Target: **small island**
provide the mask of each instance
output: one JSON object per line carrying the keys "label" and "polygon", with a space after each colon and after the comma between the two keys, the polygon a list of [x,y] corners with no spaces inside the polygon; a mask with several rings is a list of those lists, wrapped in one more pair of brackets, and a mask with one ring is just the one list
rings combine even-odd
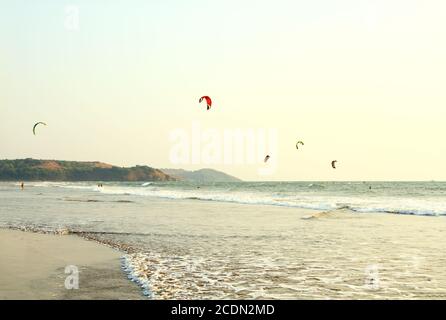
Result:
{"label": "small island", "polygon": [[225,182],[241,182],[241,180],[233,176],[227,174],[223,172],[212,169],[207,168],[194,171],[189,171],[182,169],[171,169],[163,168],[159,170],[161,170],[165,173],[178,180],[185,181],[190,181],[200,183]]}

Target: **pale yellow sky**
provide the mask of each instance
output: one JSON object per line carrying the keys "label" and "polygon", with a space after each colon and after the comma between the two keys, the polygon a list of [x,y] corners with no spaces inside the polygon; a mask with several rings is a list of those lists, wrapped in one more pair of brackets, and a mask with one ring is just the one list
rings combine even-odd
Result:
{"label": "pale yellow sky", "polygon": [[[446,180],[446,125],[446,91],[443,87],[446,82],[446,1],[244,1],[163,1],[155,4],[144,1],[4,1],[0,1],[0,85],[0,158],[49,158],[73,160],[98,160],[119,165],[145,164],[156,167],[216,168],[247,180]],[[203,130],[216,129],[218,134],[229,129],[277,129],[278,145],[268,165],[261,158],[257,164],[174,164],[170,156],[174,144],[169,137],[177,129],[192,134],[193,123],[199,123]],[[210,112],[197,103],[200,95],[210,95],[215,101]],[[65,5],[73,5],[78,11],[78,28],[67,28],[66,19],[77,18]],[[32,125],[38,121],[48,122],[35,138],[31,133]],[[259,175],[259,168],[270,165],[277,169],[269,175]],[[297,139],[306,143],[299,151],[295,147]],[[332,170],[330,162],[338,159],[338,169]]]}

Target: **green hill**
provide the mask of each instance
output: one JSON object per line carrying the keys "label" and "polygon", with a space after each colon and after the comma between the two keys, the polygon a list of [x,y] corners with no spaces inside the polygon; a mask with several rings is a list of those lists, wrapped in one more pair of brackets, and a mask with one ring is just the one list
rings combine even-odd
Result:
{"label": "green hill", "polygon": [[223,172],[212,169],[202,169],[194,171],[188,171],[181,169],[161,169],[162,171],[175,178],[179,180],[193,181],[198,182],[237,182],[242,180],[235,177],[229,175]]}
{"label": "green hill", "polygon": [[99,162],[85,162],[69,161],[47,160],[23,159],[17,160],[0,160],[0,180],[7,181],[19,181],[23,180],[28,181],[169,181],[175,179],[161,171],[147,166],[138,166],[129,168],[119,167]]}

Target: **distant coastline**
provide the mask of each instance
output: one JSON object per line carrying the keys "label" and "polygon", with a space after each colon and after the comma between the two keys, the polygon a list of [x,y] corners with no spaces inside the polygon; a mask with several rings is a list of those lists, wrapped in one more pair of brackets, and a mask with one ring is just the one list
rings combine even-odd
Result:
{"label": "distant coastline", "polygon": [[70,182],[85,181],[93,181],[97,182],[104,181],[126,182],[169,181],[188,181],[201,183],[212,182],[238,182],[242,180],[217,170],[207,168],[194,171],[189,171],[181,169],[158,169],[147,166],[121,167],[97,161],[76,161],[54,160],[41,160],[29,158],[25,159],[0,160],[0,181],[53,181],[57,182],[64,181]]}

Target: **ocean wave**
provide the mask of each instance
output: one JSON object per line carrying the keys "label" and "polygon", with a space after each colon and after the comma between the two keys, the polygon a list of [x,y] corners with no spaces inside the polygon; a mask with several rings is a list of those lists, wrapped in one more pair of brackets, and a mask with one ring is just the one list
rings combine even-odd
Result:
{"label": "ocean wave", "polygon": [[[380,196],[375,193],[350,195],[338,195],[323,191],[300,191],[292,192],[273,189],[269,191],[255,189],[253,183],[249,183],[244,190],[238,186],[236,190],[226,188],[217,188],[206,186],[199,188],[197,186],[171,185],[155,184],[157,183],[143,184],[123,185],[115,183],[100,188],[90,183],[38,183],[37,186],[70,188],[96,192],[108,195],[121,195],[150,197],[177,200],[211,201],[252,205],[266,205],[317,210],[336,210],[345,208],[358,213],[383,213],[430,216],[446,216],[446,197],[434,197],[384,196]],[[322,184],[306,184],[307,188],[312,188],[317,185],[317,190]],[[263,188],[265,183],[259,185]]]}
{"label": "ocean wave", "polygon": [[147,182],[145,183],[144,183],[140,186],[144,187],[149,186],[153,184],[153,182]]}
{"label": "ocean wave", "polygon": [[223,202],[256,205],[267,205],[318,210],[334,210],[346,208],[355,212],[362,213],[385,213],[414,215],[437,216],[441,216],[446,215],[446,201],[433,201],[429,199],[388,198],[384,197],[380,198],[348,197],[332,196],[306,195],[301,196],[285,195],[273,195],[264,193],[246,192],[199,191],[193,190],[184,190],[160,189],[156,188],[143,190],[128,188],[123,189],[119,188],[105,188],[98,191],[108,194],[121,194],[126,193],[141,196],[147,196],[167,199],[180,200],[193,200]]}
{"label": "ocean wave", "polygon": [[113,203],[133,203],[136,201],[117,199],[119,200],[107,201],[96,199],[86,199],[68,198],[59,199],[59,200],[69,202],[73,202],[92,203],[106,202]]}

